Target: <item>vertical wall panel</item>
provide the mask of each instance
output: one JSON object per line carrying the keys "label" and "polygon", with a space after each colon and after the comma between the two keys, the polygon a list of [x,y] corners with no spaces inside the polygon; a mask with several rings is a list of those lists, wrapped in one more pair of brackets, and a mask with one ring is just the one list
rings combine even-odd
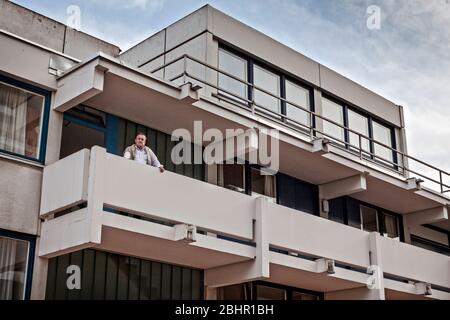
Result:
{"label": "vertical wall panel", "polygon": [[95,264],[95,251],[87,249],[83,251],[83,263],[81,271],[82,275],[81,290],[81,299],[86,299],[84,300],[92,299],[93,287],[94,268]]}
{"label": "vertical wall panel", "polygon": [[277,181],[277,194],[278,204],[315,215],[319,215],[319,209],[318,188],[317,186],[300,180],[281,173],[276,175]]}
{"label": "vertical wall panel", "polygon": [[136,258],[130,258],[129,263],[130,261],[129,272],[129,290],[128,299],[133,300],[137,300],[139,297],[139,291],[140,279],[139,275],[141,271],[140,268],[140,260]]}
{"label": "vertical wall panel", "polygon": [[46,292],[46,298],[47,300],[51,300],[55,299],[55,293],[56,279],[57,269],[56,271],[57,265],[57,258],[54,258],[49,260],[47,275]]}
{"label": "vertical wall panel", "polygon": [[157,300],[161,299],[161,263],[156,262],[152,262],[151,279],[151,299],[153,300]]}
{"label": "vertical wall panel", "polygon": [[[192,164],[184,164],[176,165],[172,162],[171,155],[172,148],[179,142],[175,141],[171,141],[171,135],[132,122],[124,119],[119,119],[118,145],[117,149],[119,155],[122,155],[124,149],[128,146],[133,144],[136,134],[141,131],[147,134],[147,144],[156,154],[160,162],[164,165],[167,170],[198,179],[204,181],[205,179],[204,172],[205,168],[203,163],[194,165],[192,160]],[[191,148],[192,158],[193,159],[195,149],[202,151],[202,147],[189,143],[187,145]]]}
{"label": "vertical wall panel", "polygon": [[63,300],[67,299],[67,287],[66,282],[67,278],[66,269],[67,271],[67,266],[70,265],[70,258],[69,254],[64,256],[60,256],[57,261],[56,276],[55,297],[55,299],[61,300],[62,298]]}
{"label": "vertical wall panel", "polygon": [[201,295],[202,291],[201,289],[203,285],[202,276],[202,275],[201,271],[197,270],[192,270],[192,290],[191,299],[194,300],[200,300],[202,299]]}
{"label": "vertical wall panel", "polygon": [[128,299],[128,289],[129,267],[129,257],[123,256],[119,256],[118,272],[117,295],[117,299],[120,300],[124,300]]}
{"label": "vertical wall panel", "polygon": [[[131,300],[170,299],[190,299],[199,300],[203,299],[203,271],[130,257],[89,249],[50,259],[47,280],[47,286],[46,299],[70,300],[83,299]],[[81,290],[68,290],[66,284],[68,276],[66,273],[67,267],[72,264],[81,266]]]}
{"label": "vertical wall panel", "polygon": [[183,300],[187,300],[191,299],[192,290],[192,286],[191,281],[192,281],[191,274],[191,270],[186,268],[183,268],[182,271],[182,295],[181,297]]}
{"label": "vertical wall panel", "polygon": [[93,300],[105,299],[105,290],[106,262],[107,256],[106,258],[106,253],[98,251],[95,254],[94,278],[93,291]]}
{"label": "vertical wall panel", "polygon": [[172,269],[172,281],[171,298],[175,300],[177,300],[181,299],[181,268],[176,266],[175,265]]}
{"label": "vertical wall panel", "polygon": [[106,267],[107,269],[106,274],[105,295],[105,299],[109,300],[113,300],[116,299],[117,286],[118,272],[118,256],[110,253],[108,253],[107,258],[107,263]]}
{"label": "vertical wall panel", "polygon": [[149,300],[150,298],[150,292],[151,282],[150,284],[151,276],[151,263],[150,261],[142,260],[141,263],[140,283],[140,287],[139,298],[142,300]]}
{"label": "vertical wall panel", "polygon": [[162,265],[161,282],[161,299],[165,300],[169,300],[171,295],[171,274],[172,268],[170,265],[164,264]]}
{"label": "vertical wall panel", "polygon": [[[79,252],[75,252],[70,255],[70,264],[73,265],[78,266],[81,268],[83,260],[83,252],[81,251],[77,251]],[[79,290],[68,290],[68,299],[71,300],[79,300],[81,297],[81,291]]]}

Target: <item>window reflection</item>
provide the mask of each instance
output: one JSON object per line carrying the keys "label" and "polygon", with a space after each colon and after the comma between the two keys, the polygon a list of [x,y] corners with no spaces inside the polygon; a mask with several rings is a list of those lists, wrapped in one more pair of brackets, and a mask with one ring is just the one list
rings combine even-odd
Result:
{"label": "window reflection", "polygon": [[[247,61],[221,48],[219,50],[219,69],[224,71],[244,81],[248,80],[247,79]],[[247,85],[231,77],[221,73],[218,73],[218,87],[233,93],[229,94],[223,91],[219,91],[220,94],[230,97],[234,99],[240,98],[247,99]]]}
{"label": "window reflection", "polygon": [[[304,108],[305,109],[310,110],[310,92],[306,89],[289,81],[286,81],[286,100],[294,103]],[[303,129],[307,129],[310,125],[310,114],[306,111],[291,104],[287,103],[286,106],[286,114],[288,118],[295,121],[288,121],[288,122],[298,126]]]}
{"label": "window reflection", "polygon": [[[349,128],[364,136],[369,137],[369,122],[368,118],[358,113],[348,109],[348,124]],[[349,132],[349,141],[351,145],[368,152],[370,152],[369,143],[369,139],[361,137],[361,146],[360,144],[359,135],[353,132]]]}
{"label": "window reflection", "polygon": [[[340,105],[329,100],[324,97],[322,107],[322,114],[325,118],[337,123],[343,126],[344,124],[343,107]],[[330,138],[335,138],[339,140],[344,141],[344,129],[324,119],[323,120],[323,130],[326,135]]]}
{"label": "window reflection", "polygon": [[274,97],[274,96],[278,97],[280,96],[280,77],[277,75],[257,65],[254,65],[254,85],[274,95],[275,96],[270,95],[260,90],[255,89],[254,93],[254,97],[256,104],[275,113],[280,114],[281,112],[281,104],[280,99]]}
{"label": "window reflection", "polygon": [[0,237],[0,300],[19,300],[24,299],[25,291],[25,286],[27,267],[28,249],[29,243],[25,241],[8,238],[4,237]]}
{"label": "window reflection", "polygon": [[372,125],[373,129],[373,139],[376,141],[374,144],[374,154],[378,157],[377,160],[387,160],[393,163],[393,154],[392,150],[377,143],[375,143],[379,142],[392,148],[391,129],[378,123],[373,121]]}
{"label": "window reflection", "polygon": [[0,149],[32,158],[39,158],[41,124],[44,101],[44,97],[0,82]]}

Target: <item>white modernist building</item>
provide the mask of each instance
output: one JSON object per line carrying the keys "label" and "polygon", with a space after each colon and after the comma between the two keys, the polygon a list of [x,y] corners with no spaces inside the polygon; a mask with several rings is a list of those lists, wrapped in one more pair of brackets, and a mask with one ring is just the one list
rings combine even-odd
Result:
{"label": "white modernist building", "polygon": [[[450,299],[449,195],[450,174],[407,153],[403,108],[208,5],[203,7],[122,53],[119,48],[5,0],[0,0],[0,299],[446,299]],[[146,133],[148,144],[167,170],[161,174],[158,169],[122,158],[124,148],[133,143],[137,132]],[[223,137],[212,142],[229,144],[233,153],[213,154],[221,160],[209,164],[200,156],[210,149],[210,132]],[[272,161],[269,175],[262,155],[269,142]],[[183,154],[173,151],[179,132],[183,132]],[[81,286],[67,287],[68,276],[79,274]],[[225,135],[232,128],[235,136]]]}

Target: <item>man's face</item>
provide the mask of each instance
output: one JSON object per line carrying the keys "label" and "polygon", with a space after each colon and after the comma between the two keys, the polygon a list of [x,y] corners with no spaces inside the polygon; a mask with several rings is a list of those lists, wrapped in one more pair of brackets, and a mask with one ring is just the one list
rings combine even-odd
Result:
{"label": "man's face", "polygon": [[135,143],[138,148],[143,148],[145,146],[146,142],[146,137],[143,135],[138,135],[135,139]]}

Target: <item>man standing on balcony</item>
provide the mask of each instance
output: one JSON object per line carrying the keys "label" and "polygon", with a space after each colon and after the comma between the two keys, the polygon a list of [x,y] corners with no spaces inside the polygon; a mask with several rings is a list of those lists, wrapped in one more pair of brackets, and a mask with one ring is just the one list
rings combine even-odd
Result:
{"label": "man standing on balcony", "polygon": [[147,164],[159,168],[161,173],[165,171],[164,167],[161,164],[155,154],[150,148],[146,146],[146,142],[147,136],[143,133],[139,132],[135,138],[135,144],[126,148],[124,152],[124,157],[138,162],[143,164]]}

